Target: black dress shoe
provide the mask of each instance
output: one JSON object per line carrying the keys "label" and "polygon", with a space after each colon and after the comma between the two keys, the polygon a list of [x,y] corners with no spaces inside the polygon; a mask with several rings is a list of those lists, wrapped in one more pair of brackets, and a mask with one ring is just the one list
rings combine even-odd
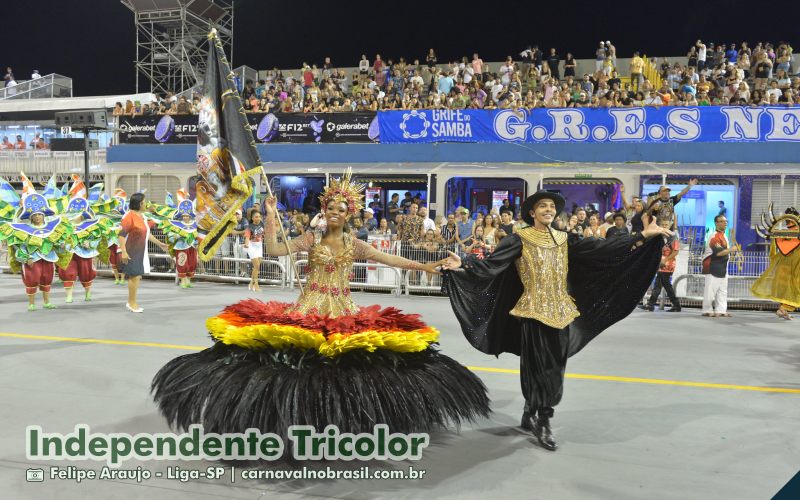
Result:
{"label": "black dress shoe", "polygon": [[641,309],[653,312],[655,308],[654,305],[648,304],[640,304],[638,307]]}
{"label": "black dress shoe", "polygon": [[535,417],[529,412],[525,411],[522,416],[521,421],[520,427],[524,430],[531,432],[535,431],[534,430],[534,425]]}
{"label": "black dress shoe", "polygon": [[681,307],[672,307],[666,312],[681,312]]}
{"label": "black dress shoe", "polygon": [[536,436],[539,443],[542,447],[550,451],[554,451],[557,449],[558,445],[552,433],[549,422],[549,419],[540,417],[533,417],[533,428],[532,432]]}

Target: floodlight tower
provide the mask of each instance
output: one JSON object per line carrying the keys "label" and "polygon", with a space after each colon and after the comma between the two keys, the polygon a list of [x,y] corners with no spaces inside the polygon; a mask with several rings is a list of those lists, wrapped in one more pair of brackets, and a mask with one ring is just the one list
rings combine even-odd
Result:
{"label": "floodlight tower", "polygon": [[208,52],[207,35],[212,27],[216,28],[225,51],[231,62],[233,47],[233,0],[120,0],[135,15],[136,35],[136,92],[171,93],[181,93],[201,82],[205,73]]}

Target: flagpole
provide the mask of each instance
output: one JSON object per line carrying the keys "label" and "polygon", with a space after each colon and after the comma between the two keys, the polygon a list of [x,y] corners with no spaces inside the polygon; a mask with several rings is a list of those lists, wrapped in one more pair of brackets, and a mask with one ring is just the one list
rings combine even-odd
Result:
{"label": "flagpole", "polygon": [[[299,274],[295,273],[296,269],[295,264],[295,260],[289,245],[289,241],[287,237],[281,220],[278,216],[277,205],[275,215],[277,219],[278,225],[280,229],[280,233],[287,250],[287,254],[289,257],[292,273],[292,274],[296,274],[297,282],[302,295],[304,291],[302,283]],[[269,197],[274,197],[269,180],[263,165],[259,166],[263,177],[266,181],[267,190]]]}

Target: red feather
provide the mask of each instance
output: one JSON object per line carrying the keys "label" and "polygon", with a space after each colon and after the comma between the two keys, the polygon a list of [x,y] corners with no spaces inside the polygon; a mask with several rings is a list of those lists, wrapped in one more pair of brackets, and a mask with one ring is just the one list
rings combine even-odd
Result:
{"label": "red feather", "polygon": [[334,333],[351,334],[372,330],[387,331],[411,331],[421,329],[427,326],[420,318],[420,314],[404,314],[399,309],[392,307],[381,309],[379,305],[360,307],[358,313],[333,317],[327,315],[309,314],[287,311],[294,304],[277,302],[264,302],[254,299],[247,299],[226,307],[220,317],[235,326],[243,326],[264,323],[298,326],[306,329],[319,331],[327,336]]}

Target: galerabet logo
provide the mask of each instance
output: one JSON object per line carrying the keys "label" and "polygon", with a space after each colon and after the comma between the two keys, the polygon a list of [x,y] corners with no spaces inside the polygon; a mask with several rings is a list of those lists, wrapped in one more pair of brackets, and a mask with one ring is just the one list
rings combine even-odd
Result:
{"label": "galerabet logo", "polygon": [[[431,125],[426,116],[426,112],[418,112],[417,110],[413,110],[409,113],[404,113],[400,128],[403,132],[403,139],[418,139],[427,137],[428,133],[428,129]],[[414,124],[411,130],[419,130],[419,132],[408,132],[408,122],[412,120],[413,118],[412,124]],[[413,122],[420,122],[418,125]]]}

